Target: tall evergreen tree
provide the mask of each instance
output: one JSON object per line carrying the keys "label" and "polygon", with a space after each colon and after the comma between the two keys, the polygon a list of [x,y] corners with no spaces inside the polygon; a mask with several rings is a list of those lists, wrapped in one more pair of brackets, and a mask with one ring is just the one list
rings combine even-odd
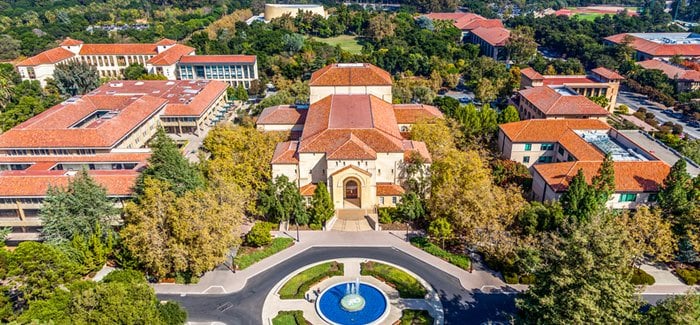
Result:
{"label": "tall evergreen tree", "polygon": [[583,170],[579,169],[576,175],[572,179],[566,192],[561,196],[560,200],[565,214],[580,221],[586,220],[593,212],[597,210],[597,201],[594,190],[587,184]]}
{"label": "tall evergreen tree", "polygon": [[331,218],[335,212],[334,205],[329,192],[324,182],[319,182],[314,192],[311,202],[311,215],[312,223],[316,225],[323,226],[327,220]]}
{"label": "tall evergreen tree", "polygon": [[107,196],[106,190],[92,179],[84,169],[77,174],[75,178],[71,180],[66,188],[50,187],[39,216],[43,223],[42,232],[43,238],[49,243],[58,243],[70,241],[75,235],[80,235],[84,238],[89,238],[99,230],[105,234],[111,231],[111,220],[118,215],[118,211],[114,208],[113,203]]}
{"label": "tall evergreen tree", "polygon": [[672,167],[670,172],[664,180],[663,185],[658,196],[659,204],[665,214],[679,217],[689,212],[692,208],[692,203],[689,199],[693,190],[693,186],[691,178],[686,169],[686,163],[684,159],[679,159]]}
{"label": "tall evergreen tree", "polygon": [[182,155],[175,142],[169,138],[162,128],[156,132],[154,137],[149,144],[152,154],[148,161],[149,165],[140,175],[135,186],[136,193],[140,196],[143,192],[144,182],[144,178],[149,177],[168,182],[171,186],[171,190],[179,196],[183,195],[187,191],[203,187],[205,183],[204,178],[199,170],[189,163],[186,158]]}
{"label": "tall evergreen tree", "polygon": [[425,217],[426,213],[423,203],[419,196],[414,192],[408,192],[401,196],[401,202],[397,206],[397,213],[399,217],[403,219],[412,221],[421,219]]}
{"label": "tall evergreen tree", "polygon": [[274,181],[270,181],[265,189],[259,193],[258,209],[266,216],[268,221],[275,222],[298,220],[304,218],[305,210],[303,199],[300,194],[298,189],[294,183],[290,182],[286,176],[282,175],[277,177]]}
{"label": "tall evergreen tree", "polygon": [[535,271],[535,283],[515,301],[519,311],[518,323],[525,324],[622,324],[633,323],[637,318],[641,302],[635,295],[635,286],[630,282],[632,258],[624,243],[628,240],[626,230],[613,221],[614,216],[602,214],[594,214],[587,223],[570,223],[562,233],[555,234],[543,241],[543,249],[541,254],[542,266]]}
{"label": "tall evergreen tree", "polygon": [[612,155],[608,153],[605,158],[600,167],[597,175],[592,178],[592,183],[596,198],[600,206],[604,206],[609,199],[611,198],[615,191],[615,186],[614,163],[612,159]]}

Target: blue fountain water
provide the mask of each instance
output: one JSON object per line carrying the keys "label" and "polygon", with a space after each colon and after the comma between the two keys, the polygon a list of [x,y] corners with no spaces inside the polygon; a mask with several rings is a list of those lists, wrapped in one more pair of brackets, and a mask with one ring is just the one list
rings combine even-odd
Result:
{"label": "blue fountain water", "polygon": [[340,325],[351,325],[368,324],[377,320],[384,314],[387,309],[387,300],[384,294],[374,287],[360,282],[359,291],[360,295],[364,298],[365,302],[364,308],[358,311],[347,311],[341,305],[341,300],[347,293],[347,283],[340,283],[326,290],[321,296],[318,302],[318,310],[327,320]]}

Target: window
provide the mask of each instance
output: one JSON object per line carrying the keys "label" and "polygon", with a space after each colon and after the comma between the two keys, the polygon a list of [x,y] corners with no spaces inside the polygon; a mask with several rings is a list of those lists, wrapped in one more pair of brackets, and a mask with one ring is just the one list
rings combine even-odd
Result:
{"label": "window", "polygon": [[397,198],[398,197],[394,196],[392,198],[392,203],[395,204],[397,203]]}
{"label": "window", "polygon": [[565,151],[563,147],[560,146],[558,149],[558,153],[563,156]]}
{"label": "window", "polygon": [[538,158],[538,162],[543,163],[551,163],[552,161],[552,157],[550,156],[542,156]]}
{"label": "window", "polygon": [[523,163],[529,163],[530,161],[530,156],[524,156],[523,159]]}
{"label": "window", "polygon": [[528,143],[526,143],[525,146],[525,151],[531,151],[532,147],[532,144]]}
{"label": "window", "polygon": [[632,202],[636,201],[636,198],[637,194],[633,193],[621,193],[620,196],[619,202]]}
{"label": "window", "polygon": [[382,205],[384,205],[384,197],[379,197],[379,203]]}
{"label": "window", "polygon": [[554,144],[549,143],[547,144],[541,144],[540,149],[540,150],[545,151],[549,150],[553,150],[554,146]]}
{"label": "window", "polygon": [[658,199],[658,194],[656,193],[650,193],[647,199],[647,202],[656,202]]}

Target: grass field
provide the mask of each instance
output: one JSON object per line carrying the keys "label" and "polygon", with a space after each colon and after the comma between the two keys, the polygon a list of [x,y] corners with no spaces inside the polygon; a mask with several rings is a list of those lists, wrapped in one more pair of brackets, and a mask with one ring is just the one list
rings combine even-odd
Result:
{"label": "grass field", "polygon": [[354,36],[346,35],[340,35],[340,36],[329,38],[316,38],[318,41],[326,43],[333,46],[339,45],[342,49],[349,52],[353,54],[359,54],[362,49],[362,45],[360,45]]}
{"label": "grass field", "polygon": [[343,264],[335,262],[328,262],[310,268],[296,275],[287,281],[279,291],[280,297],[282,299],[300,299],[304,298],[304,295],[312,286],[329,277],[343,275]]}
{"label": "grass field", "polygon": [[259,261],[272,255],[293,245],[295,241],[291,238],[283,237],[273,238],[271,245],[259,248],[247,247],[244,246],[240,248],[235,258],[235,262],[239,270],[242,270]]}
{"label": "grass field", "polygon": [[419,281],[404,271],[388,265],[371,261],[369,262],[361,263],[361,275],[367,275],[372,276],[384,282],[393,287],[398,291],[401,298],[411,298],[424,299],[427,291]]}
{"label": "grass field", "polygon": [[294,311],[280,311],[276,317],[272,319],[272,325],[302,325],[311,324],[304,319],[302,310],[296,310]]}
{"label": "grass field", "polygon": [[603,16],[606,14],[596,13],[584,13],[580,14],[576,14],[572,17],[581,20],[592,21],[599,17]]}

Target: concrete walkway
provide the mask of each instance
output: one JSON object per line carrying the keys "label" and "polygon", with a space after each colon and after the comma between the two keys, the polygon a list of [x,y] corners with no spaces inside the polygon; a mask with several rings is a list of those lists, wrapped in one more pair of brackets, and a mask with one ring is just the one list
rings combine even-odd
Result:
{"label": "concrete walkway", "polygon": [[[456,277],[464,289],[471,290],[476,289],[490,291],[504,289],[515,292],[518,290],[508,286],[499,278],[498,274],[475,263],[474,272],[470,273],[424,251],[411,245],[405,238],[405,232],[373,231],[360,232],[314,231],[300,231],[300,237],[301,241],[293,246],[261,261],[245,269],[233,273],[228,270],[215,270],[206,273],[197,284],[184,285],[178,284],[158,284],[152,285],[158,294],[220,294],[237,292],[243,289],[250,278],[312,247],[391,247],[410,255]],[[275,232],[275,236],[286,236],[294,238],[295,236],[281,232]]]}

